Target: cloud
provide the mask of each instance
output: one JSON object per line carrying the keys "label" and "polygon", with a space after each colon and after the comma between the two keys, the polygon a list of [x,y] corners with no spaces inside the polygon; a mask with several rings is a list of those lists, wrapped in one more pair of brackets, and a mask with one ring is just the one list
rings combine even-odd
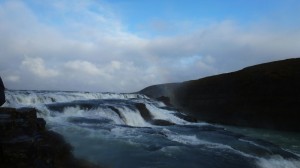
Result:
{"label": "cloud", "polygon": [[66,63],[65,66],[68,69],[72,71],[77,72],[79,71],[85,73],[87,75],[94,75],[105,76],[105,73],[95,65],[87,61],[83,61],[78,60],[74,61],[71,61]]}
{"label": "cloud", "polygon": [[15,75],[10,75],[12,76],[7,76],[6,79],[7,81],[14,82],[18,82],[20,79],[20,77]]}
{"label": "cloud", "polygon": [[209,65],[214,67],[220,72],[236,70],[243,67],[263,62],[293,57],[297,57],[297,53],[299,53],[300,49],[296,47],[300,38],[300,31],[289,32],[279,31],[271,31],[273,30],[262,27],[258,30],[254,28],[244,29],[236,23],[232,21],[223,21],[207,27],[201,28],[194,32],[193,33],[182,36],[163,38],[159,38],[151,42],[149,46],[151,51],[170,61],[173,60],[184,59],[188,60],[197,55],[201,57],[209,55],[210,59],[215,60],[211,62],[207,62]]}
{"label": "cloud", "polygon": [[38,77],[45,78],[50,78],[55,77],[59,75],[59,72],[53,69],[47,68],[45,67],[44,60],[40,58],[31,58],[27,57],[22,61],[21,66],[26,70],[27,70]]}
{"label": "cloud", "polygon": [[191,30],[175,35],[165,36],[161,35],[149,38],[137,35],[126,30],[126,26],[108,5],[97,1],[81,1],[77,3],[72,3],[56,0],[58,1],[29,1],[35,5],[19,1],[8,1],[0,2],[0,73],[9,89],[41,89],[106,91],[129,92],[136,91],[149,85],[168,82],[178,82],[236,70],[251,65],[264,62],[294,57],[299,57],[300,50],[299,45],[300,33],[298,29],[290,30],[282,29],[254,23],[246,28],[231,20],[225,20],[207,25],[199,25]]}

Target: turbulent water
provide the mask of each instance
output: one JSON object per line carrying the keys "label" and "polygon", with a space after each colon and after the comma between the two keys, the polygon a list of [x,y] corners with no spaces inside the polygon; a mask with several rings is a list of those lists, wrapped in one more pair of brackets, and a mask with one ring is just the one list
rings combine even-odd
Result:
{"label": "turbulent water", "polygon": [[4,106],[17,108],[26,106],[35,107],[39,113],[38,115],[46,120],[48,128],[62,134],[65,138],[74,148],[74,152],[75,156],[88,160],[103,166],[112,167],[128,168],[143,167],[180,168],[184,167],[209,168],[300,168],[300,162],[299,155],[295,152],[266,141],[236,133],[231,132],[219,126],[215,126],[207,123],[191,123],[185,115],[171,108],[167,107],[161,102],[154,101],[143,95],[137,94],[98,93],[82,92],[38,91],[5,91],[7,101]]}

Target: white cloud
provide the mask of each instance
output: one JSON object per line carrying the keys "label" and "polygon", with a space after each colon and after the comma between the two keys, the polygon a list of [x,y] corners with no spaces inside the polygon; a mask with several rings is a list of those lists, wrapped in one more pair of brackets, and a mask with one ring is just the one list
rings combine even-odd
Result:
{"label": "white cloud", "polygon": [[122,63],[118,61],[112,61],[111,64],[112,69],[118,70],[122,68],[121,67]]}
{"label": "white cloud", "polygon": [[25,68],[24,69],[29,71],[35,75],[39,76],[37,77],[48,78],[55,77],[59,75],[59,72],[53,69],[46,68],[44,64],[44,60],[40,58],[33,58],[27,57],[22,61],[21,65]]}
{"label": "white cloud", "polygon": [[70,70],[74,73],[78,74],[78,72],[83,75],[95,75],[101,77],[107,77],[107,75],[103,70],[99,68],[94,64],[87,61],[80,60],[76,60],[74,61],[70,61],[65,64],[65,68],[66,68]]}
{"label": "white cloud", "polygon": [[[149,85],[154,84],[195,79],[209,75],[236,70],[253,64],[298,56],[299,48],[300,31],[274,30],[267,26],[258,26],[254,24],[246,29],[232,21],[223,21],[208,25],[203,25],[185,34],[165,37],[161,36],[149,39],[126,31],[121,21],[107,5],[91,1],[80,1],[80,4],[74,3],[69,4],[69,1],[52,1],[34,2],[45,7],[33,10],[26,5],[24,1],[6,1],[0,3],[0,72],[3,78],[10,88],[21,89],[87,90],[98,91],[136,91]],[[44,15],[40,16],[34,10],[41,10],[45,8]],[[25,57],[23,55],[36,56],[34,57]]]}
{"label": "white cloud", "polygon": [[10,75],[12,76],[8,76],[4,79],[11,82],[19,82],[20,78],[19,76],[15,75]]}

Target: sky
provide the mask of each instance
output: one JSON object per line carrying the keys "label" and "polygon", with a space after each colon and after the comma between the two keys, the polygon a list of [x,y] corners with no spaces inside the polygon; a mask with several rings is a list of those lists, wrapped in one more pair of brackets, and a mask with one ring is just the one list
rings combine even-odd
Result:
{"label": "sky", "polygon": [[251,65],[278,60],[300,57],[300,1],[295,0],[154,0],[14,0],[0,0],[0,74],[7,89],[36,90],[66,90],[108,92],[134,92],[150,85],[164,83],[185,81],[238,70]]}

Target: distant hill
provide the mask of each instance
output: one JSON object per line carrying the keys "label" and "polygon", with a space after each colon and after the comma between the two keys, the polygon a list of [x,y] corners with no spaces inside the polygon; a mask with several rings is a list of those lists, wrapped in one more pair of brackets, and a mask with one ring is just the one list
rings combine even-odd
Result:
{"label": "distant hill", "polygon": [[300,131],[300,58],[294,58],[285,60],[261,64],[245,68],[238,71],[180,83],[173,83],[150,86],[139,92],[153,98],[157,98],[163,96],[169,97],[172,104],[176,107],[180,108],[185,112],[203,121],[223,124],[243,126],[293,131]]}

